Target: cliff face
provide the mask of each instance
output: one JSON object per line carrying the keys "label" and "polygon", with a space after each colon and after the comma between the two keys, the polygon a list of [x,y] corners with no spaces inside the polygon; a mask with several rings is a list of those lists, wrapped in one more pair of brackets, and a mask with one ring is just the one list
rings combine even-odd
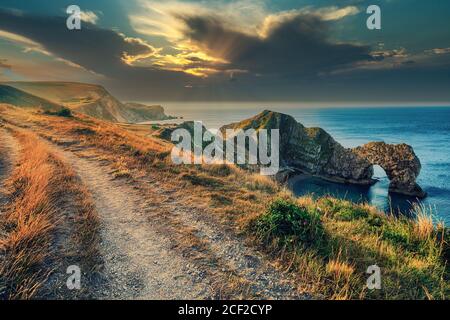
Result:
{"label": "cliff face", "polygon": [[[412,147],[405,145],[391,145],[380,143],[371,143],[362,147],[351,149],[345,148],[333,139],[327,132],[320,128],[307,128],[288,115],[266,110],[254,117],[240,122],[227,125],[221,128],[222,132],[226,129],[243,130],[252,128],[256,130],[263,129],[280,129],[280,164],[284,171],[296,171],[316,175],[335,182],[369,185],[375,182],[372,178],[373,174],[373,165],[377,164],[384,168],[391,182],[390,191],[415,196],[422,197],[426,195],[415,182],[420,170],[420,161],[415,155]],[[284,179],[287,176],[280,174]]]}
{"label": "cliff face", "polygon": [[284,168],[290,168],[302,172],[321,176],[324,178],[340,182],[349,182],[363,184],[368,184],[373,183],[372,177],[373,171],[369,162],[355,154],[350,150],[343,147],[338,143],[324,130],[320,128],[306,128],[292,117],[288,115],[266,110],[254,117],[240,122],[224,126],[220,130],[232,129],[236,130],[240,129],[245,130],[252,128],[256,130],[263,129],[279,129],[280,137],[280,165]]}
{"label": "cliff face", "polygon": [[135,114],[138,119],[131,122],[140,122],[156,120],[156,121],[172,119],[174,118],[166,115],[163,107],[159,105],[152,105],[150,106],[138,103],[125,103],[125,107],[131,112]]}
{"label": "cliff face", "polygon": [[103,86],[84,83],[62,82],[8,82],[7,85],[49,101],[52,103],[63,106],[72,110],[78,112],[103,120],[114,122],[132,123],[141,122],[152,120],[163,120],[168,119],[161,106],[148,106],[133,103],[129,104],[124,104],[109,93]]}
{"label": "cliff face", "polygon": [[[192,139],[191,144],[192,142],[192,147],[195,143],[194,139],[195,133],[194,135],[195,129],[195,125],[193,121],[186,121],[179,124],[172,124],[166,125],[160,129],[155,132],[154,135],[162,139],[169,141],[171,141],[171,136],[174,131],[178,129],[183,129],[187,130],[190,134]],[[202,136],[204,135],[207,130],[207,128],[206,127],[202,125]],[[202,145],[203,147],[209,144],[209,142],[202,141]]]}

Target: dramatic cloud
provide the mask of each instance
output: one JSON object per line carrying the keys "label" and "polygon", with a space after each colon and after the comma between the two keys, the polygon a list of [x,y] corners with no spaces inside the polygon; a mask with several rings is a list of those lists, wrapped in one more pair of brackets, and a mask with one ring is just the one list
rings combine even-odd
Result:
{"label": "dramatic cloud", "polygon": [[232,68],[243,70],[257,74],[274,74],[307,75],[327,71],[353,63],[372,60],[369,47],[349,44],[334,43],[327,38],[328,32],[326,23],[316,14],[298,13],[294,15],[287,15],[270,24],[270,28],[266,27],[263,36],[251,35],[228,28],[221,21],[214,17],[191,16],[181,17],[187,26],[185,35],[190,41],[208,54],[228,61]]}
{"label": "dramatic cloud", "polygon": [[[370,59],[367,47],[345,44],[335,44],[327,40],[327,29],[325,20],[334,20],[357,12],[355,8],[326,8],[319,10],[306,9],[302,11],[292,11],[263,17],[262,9],[249,20],[263,20],[259,28],[251,32],[245,32],[243,27],[235,28],[230,24],[231,16],[240,17],[235,13],[237,8],[245,11],[242,3],[235,3],[222,13],[220,17],[207,15],[211,11],[194,4],[186,5],[189,9],[206,15],[185,15],[181,16],[171,9],[174,4],[169,2],[162,7],[153,7],[153,10],[170,16],[178,22],[172,24],[178,28],[176,37],[171,38],[169,33],[168,39],[173,41],[175,51],[171,53],[163,53],[161,48],[156,48],[141,39],[129,37],[115,31],[102,29],[88,22],[83,22],[81,31],[73,31],[65,28],[65,17],[47,17],[31,15],[8,11],[0,11],[0,35],[21,43],[29,50],[39,51],[98,74],[113,78],[140,75],[148,71],[148,77],[153,78],[167,71],[166,77],[179,77],[179,73],[201,77],[222,73],[234,80],[237,73],[248,73],[253,75],[295,73],[302,75],[323,71],[358,61]],[[85,15],[95,20],[93,16],[86,10]],[[247,10],[257,7],[247,3]]]}
{"label": "dramatic cloud", "polygon": [[[241,1],[200,3],[179,1],[140,1],[139,12],[129,15],[131,26],[141,35],[164,37],[178,53],[170,55],[163,55],[146,60],[151,64],[161,66],[169,70],[176,70],[199,76],[206,76],[219,73],[229,74],[234,70],[258,73],[263,69],[259,64],[269,65],[268,61],[259,54],[250,71],[243,67],[251,67],[248,63],[231,59],[238,53],[233,51],[239,50],[242,55],[251,54],[242,51],[263,50],[269,49],[268,55],[275,53],[274,60],[285,59],[284,65],[294,62],[291,69],[295,71],[297,59],[292,60],[290,53],[294,50],[294,54],[299,54],[302,60],[301,52],[320,48],[308,48],[298,51],[300,45],[310,45],[308,38],[315,37],[323,30],[320,41],[325,44],[326,40],[325,28],[326,22],[336,21],[352,15],[358,14],[360,10],[356,6],[315,8],[307,7],[302,9],[283,11],[271,13],[262,1],[239,0]],[[282,33],[283,27],[288,32],[288,28],[295,29],[296,34],[291,37],[292,42],[279,43],[280,38],[287,36]],[[322,45],[325,50],[334,49],[327,45]],[[335,46],[337,50],[345,50],[344,46]],[[281,45],[277,51],[270,43],[274,45]],[[194,63],[188,57],[196,57]],[[308,35],[311,30],[314,34]],[[281,66],[277,63],[274,67]],[[317,42],[313,45],[321,45]],[[300,24],[295,28],[296,23]]]}
{"label": "dramatic cloud", "polygon": [[[448,89],[450,82],[450,51],[445,41],[435,41],[413,48],[408,42],[382,38],[385,45],[360,40],[377,39],[385,33],[372,32],[373,38],[365,38],[354,32],[357,23],[365,29],[364,9],[358,6],[334,7],[288,7],[276,12],[270,1],[254,0],[214,1],[158,1],[146,0],[124,12],[129,19],[121,20],[113,30],[105,29],[105,25],[116,25],[112,19],[98,11],[84,11],[82,30],[67,30],[65,16],[39,16],[31,10],[0,10],[0,43],[2,54],[0,65],[3,75],[15,80],[56,80],[83,81],[101,83],[122,99],[161,101],[165,100],[190,101],[208,100],[337,101],[403,101],[409,99],[435,101],[450,100]],[[360,1],[346,1],[345,4],[358,4]],[[63,14],[60,9],[52,14]]]}
{"label": "dramatic cloud", "polygon": [[96,24],[99,19],[98,15],[95,13],[91,11],[82,11],[80,17],[82,21],[93,24]]}
{"label": "dramatic cloud", "polygon": [[93,25],[86,22],[82,24],[82,29],[74,31],[68,30],[65,26],[66,22],[64,17],[49,17],[28,15],[5,11],[0,11],[0,30],[14,36],[9,39],[18,39],[33,48],[38,48],[57,57],[70,61],[87,69],[105,75],[109,75],[122,67],[123,63],[123,59],[132,61],[134,57],[143,55],[147,56],[151,54],[155,51],[152,47],[141,41],[135,41],[111,30],[106,30],[98,28]]}
{"label": "dramatic cloud", "polygon": [[183,39],[185,26],[182,20],[178,19],[178,15],[182,13],[187,16],[199,15],[202,16],[214,16],[219,17],[229,25],[242,31],[254,34],[257,33],[258,27],[265,18],[270,14],[265,6],[263,1],[257,0],[242,0],[226,2],[221,1],[195,2],[177,1],[139,0],[139,9],[129,15],[131,26],[138,32],[144,35],[164,37],[170,41],[177,43]]}
{"label": "dramatic cloud", "polygon": [[102,29],[86,22],[82,23],[82,29],[74,31],[66,29],[66,17],[52,17],[23,14],[10,11],[0,10],[0,36],[7,34],[10,41],[19,40],[26,46],[40,49],[60,60],[66,61],[98,74],[105,76],[105,82],[115,87],[119,87],[119,91],[127,95],[139,97],[143,95],[148,95],[150,88],[155,96],[168,96],[176,88],[183,88],[188,83],[192,82],[191,76],[178,72],[168,72],[157,68],[133,66],[139,59],[146,58],[158,53],[158,49],[154,48],[141,39],[131,38],[112,30]]}
{"label": "dramatic cloud", "polygon": [[309,13],[316,14],[326,21],[330,21],[339,20],[344,18],[348,16],[352,16],[358,14],[360,11],[357,7],[353,6],[349,6],[341,8],[339,8],[335,6],[331,7],[328,7],[315,10],[305,10],[306,13]]}
{"label": "dramatic cloud", "polygon": [[[20,35],[8,32],[5,31],[0,29],[0,38],[5,39],[23,46],[25,52],[37,52],[41,53],[45,55],[52,55],[47,51],[38,43],[32,40]],[[0,10],[0,14],[1,16],[1,12]]]}

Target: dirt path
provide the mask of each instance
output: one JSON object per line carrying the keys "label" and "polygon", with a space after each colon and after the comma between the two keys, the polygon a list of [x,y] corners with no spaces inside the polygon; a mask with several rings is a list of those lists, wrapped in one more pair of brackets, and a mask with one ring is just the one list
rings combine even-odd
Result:
{"label": "dirt path", "polygon": [[[171,193],[155,180],[144,179],[133,186],[125,180],[113,179],[110,168],[93,157],[81,157],[75,153],[80,149],[58,147],[59,152],[72,166],[92,193],[102,224],[101,233],[102,242],[100,250],[105,262],[105,281],[107,285],[94,289],[99,292],[99,298],[144,299],[204,299],[218,297],[217,282],[229,280],[231,274],[249,285],[247,296],[271,299],[303,299],[290,284],[286,275],[270,266],[260,254],[244,244],[242,239],[233,237],[212,221],[205,219],[203,214],[172,197]],[[205,262],[201,267],[197,261],[191,261],[175,250],[174,236],[162,224],[176,223],[174,234],[180,227],[194,228],[196,237],[204,245],[211,256],[209,261],[215,261],[205,268]]]}
{"label": "dirt path", "polygon": [[146,180],[148,188],[154,193],[159,195],[160,202],[158,204],[159,210],[170,213],[175,218],[179,225],[195,229],[195,234],[202,242],[207,244],[208,250],[214,260],[219,262],[222,273],[230,273],[239,279],[246,288],[246,297],[269,299],[307,299],[311,297],[303,294],[299,294],[292,285],[292,279],[289,275],[277,270],[269,264],[266,258],[261,253],[246,245],[244,239],[233,235],[225,230],[224,228],[208,215],[204,213],[208,208],[201,208],[185,205],[181,205],[175,201],[175,190],[168,190],[161,184],[155,180]]}
{"label": "dirt path", "polygon": [[[207,209],[190,206],[177,195],[177,190],[171,190],[162,182],[158,182],[156,177],[143,177],[132,183],[123,179],[113,179],[112,168],[98,158],[98,150],[90,150],[83,147],[78,147],[76,142],[60,140],[59,145],[49,143],[73,168],[91,193],[101,222],[101,237],[100,252],[104,261],[103,281],[93,284],[89,291],[97,298],[130,299],[207,299],[221,297],[220,285],[227,286],[232,280],[242,284],[231,297],[250,297],[266,299],[304,299],[310,297],[298,293],[289,275],[271,266],[263,255],[245,244],[244,240],[226,231],[213,219],[208,218]],[[207,255],[206,260],[190,254],[196,250],[195,245],[180,250],[180,234],[181,229],[191,229],[190,233],[202,246],[201,253]]]}
{"label": "dirt path", "polygon": [[210,298],[212,294],[209,284],[202,279],[191,275],[195,273],[190,270],[184,259],[172,253],[170,249],[170,241],[159,236],[148,221],[145,208],[145,203],[133,187],[112,179],[106,167],[102,166],[97,162],[80,158],[69,151],[65,151],[59,148],[59,152],[73,167],[92,194],[101,222],[101,246],[100,251],[103,257],[105,269],[103,274],[106,285],[100,285],[92,291],[96,291],[98,298],[131,299],[205,299]]}

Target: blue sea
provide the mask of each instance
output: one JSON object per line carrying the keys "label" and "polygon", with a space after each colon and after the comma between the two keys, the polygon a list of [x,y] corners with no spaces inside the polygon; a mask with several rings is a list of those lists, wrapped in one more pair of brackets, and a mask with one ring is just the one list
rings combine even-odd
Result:
{"label": "blue sea", "polygon": [[[285,113],[292,115],[297,121],[308,127],[320,127],[324,129],[345,147],[354,147],[372,141],[383,141],[387,143],[407,143],[413,147],[422,164],[422,169],[418,179],[419,185],[429,194],[421,203],[433,209],[437,220],[445,221],[446,225],[450,225],[450,107],[322,107],[311,108],[277,104],[209,103],[191,104],[163,103],[166,113],[177,116],[181,116],[186,120],[193,120],[202,121],[210,129],[216,129],[225,124],[242,120],[256,114],[264,109],[268,109]],[[369,188],[330,183],[314,178],[306,178],[294,180],[290,186],[297,195],[313,194],[319,196],[325,194],[330,194],[355,201],[366,201],[388,212],[400,210],[408,214],[412,204],[418,201],[414,198],[396,195],[388,195],[388,188],[389,182],[384,172],[380,167],[375,166],[375,176],[380,180],[375,185]]]}

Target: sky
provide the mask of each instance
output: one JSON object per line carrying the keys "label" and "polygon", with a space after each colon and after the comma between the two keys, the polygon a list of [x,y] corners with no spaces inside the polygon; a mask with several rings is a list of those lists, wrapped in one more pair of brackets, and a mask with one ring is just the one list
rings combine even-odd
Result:
{"label": "sky", "polygon": [[[96,0],[57,0],[0,0],[0,81],[71,81],[101,84],[120,99],[138,101],[266,101],[380,104],[393,103],[419,103],[427,104],[450,103],[450,0],[425,1],[421,0],[342,0],[338,1],[322,0],[189,0]],[[82,10],[81,30],[69,30],[66,25],[67,16],[66,10],[69,5],[78,5]],[[369,5],[378,5],[381,10],[381,30],[369,30],[365,23],[370,15],[366,11]]]}

